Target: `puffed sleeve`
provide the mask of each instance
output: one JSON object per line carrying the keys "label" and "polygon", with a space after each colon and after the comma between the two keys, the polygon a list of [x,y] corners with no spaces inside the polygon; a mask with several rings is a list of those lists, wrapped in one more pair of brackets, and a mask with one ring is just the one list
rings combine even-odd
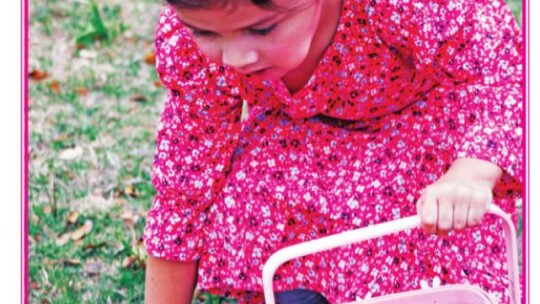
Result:
{"label": "puffed sleeve", "polygon": [[467,157],[486,160],[496,164],[504,170],[506,178],[520,184],[522,175],[522,135],[523,99],[522,95],[523,77],[521,33],[510,10],[503,0],[422,0],[418,1],[402,0],[374,0],[365,8],[381,40],[397,50],[403,57],[408,59],[417,71],[419,82],[421,77],[435,79],[439,82],[439,89],[448,88],[451,93],[448,102],[459,102],[463,112],[455,118],[467,122],[467,129],[463,138],[455,144],[456,157]]}
{"label": "puffed sleeve", "polygon": [[171,8],[167,8],[160,16],[156,33],[155,43],[157,71],[163,83],[168,89],[168,96],[159,122],[153,166],[152,181],[157,193],[148,214],[143,237],[148,254],[169,260],[184,261],[191,261],[199,259],[203,241],[204,226],[207,221],[207,212],[222,187],[240,131],[241,102],[237,80],[227,69],[210,62],[202,56],[188,33],[182,25]]}

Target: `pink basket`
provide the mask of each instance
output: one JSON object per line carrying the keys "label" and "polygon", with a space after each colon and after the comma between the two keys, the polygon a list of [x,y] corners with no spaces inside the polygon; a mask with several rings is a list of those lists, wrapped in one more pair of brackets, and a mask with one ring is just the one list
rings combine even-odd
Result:
{"label": "pink basket", "polygon": [[[275,271],[284,263],[289,260],[353,243],[367,240],[393,233],[415,228],[420,226],[420,219],[418,215],[350,231],[283,248],[274,253],[265,264],[263,270],[263,285],[266,304],[275,304],[275,299],[272,282]],[[406,292],[350,303],[388,304],[392,303],[409,304],[464,304],[497,303],[486,292],[476,287],[468,285],[448,285],[441,287]],[[508,273],[512,303],[517,304],[520,300],[519,273],[517,255],[517,243],[515,229],[510,217],[498,207],[492,203],[489,213],[497,215],[503,219],[508,263]]]}

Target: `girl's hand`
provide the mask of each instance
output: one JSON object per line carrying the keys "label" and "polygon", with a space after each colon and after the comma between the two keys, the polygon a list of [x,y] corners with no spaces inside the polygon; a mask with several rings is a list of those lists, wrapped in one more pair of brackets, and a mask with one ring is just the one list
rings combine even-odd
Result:
{"label": "girl's hand", "polygon": [[492,191],[502,174],[502,170],[491,162],[475,159],[463,158],[455,161],[447,173],[434,183],[425,188],[417,203],[417,211],[421,218],[421,222],[425,231],[432,234],[446,235],[451,230],[461,230],[467,227],[472,227],[480,223],[482,217],[489,207],[493,198]]}

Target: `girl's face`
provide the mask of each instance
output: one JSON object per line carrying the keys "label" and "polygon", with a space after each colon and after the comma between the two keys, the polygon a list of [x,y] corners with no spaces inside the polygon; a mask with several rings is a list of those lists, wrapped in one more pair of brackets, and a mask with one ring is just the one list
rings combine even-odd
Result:
{"label": "girl's face", "polygon": [[276,0],[279,9],[263,9],[253,4],[249,1],[236,5],[233,10],[227,9],[193,10],[176,10],[179,17],[192,34],[196,43],[204,54],[214,61],[230,66],[241,73],[254,75],[266,79],[277,79],[282,77],[299,66],[307,57],[318,27],[320,20],[322,0]]}

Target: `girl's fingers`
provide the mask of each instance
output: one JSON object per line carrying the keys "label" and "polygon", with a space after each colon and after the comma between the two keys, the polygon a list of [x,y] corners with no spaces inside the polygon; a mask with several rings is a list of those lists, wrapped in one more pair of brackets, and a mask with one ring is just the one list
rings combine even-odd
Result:
{"label": "girl's fingers", "polygon": [[421,219],[421,223],[425,232],[432,234],[436,233],[438,216],[438,209],[436,197],[427,191],[426,191],[419,201],[419,214]]}
{"label": "girl's fingers", "polygon": [[444,191],[430,186],[425,189],[417,203],[417,211],[420,216],[423,229],[426,233],[444,235],[448,234],[450,230],[454,229],[459,231],[467,227],[472,227],[478,225],[488,208],[492,198],[491,193],[464,191],[462,189],[450,188],[443,188]]}
{"label": "girl's fingers", "polygon": [[467,221],[467,227],[473,227],[479,224],[482,216],[483,214],[480,210],[479,208],[471,206],[471,208],[469,209]]}
{"label": "girl's fingers", "polygon": [[450,230],[452,229],[453,225],[453,212],[454,206],[453,202],[447,198],[438,198],[438,212],[437,233],[440,235],[447,235]]}
{"label": "girl's fingers", "polygon": [[465,202],[459,202],[454,205],[453,229],[457,230],[458,231],[463,230],[467,225],[468,218],[469,208],[470,205]]}
{"label": "girl's fingers", "polygon": [[484,214],[488,209],[492,199],[492,195],[491,191],[483,191],[486,189],[477,189],[473,187],[435,184],[427,187],[423,192],[420,198],[417,202],[417,211],[421,219],[421,223],[425,233],[445,235],[451,230],[462,230],[468,227],[472,227],[479,224]]}
{"label": "girl's fingers", "polygon": [[479,224],[483,213],[480,207],[476,204],[471,204],[470,208],[469,209],[467,221],[467,227],[473,227]]}
{"label": "girl's fingers", "polygon": [[488,209],[491,202],[491,195],[477,195],[471,199],[471,203],[467,219],[467,227],[473,227],[479,224],[484,214]]}

